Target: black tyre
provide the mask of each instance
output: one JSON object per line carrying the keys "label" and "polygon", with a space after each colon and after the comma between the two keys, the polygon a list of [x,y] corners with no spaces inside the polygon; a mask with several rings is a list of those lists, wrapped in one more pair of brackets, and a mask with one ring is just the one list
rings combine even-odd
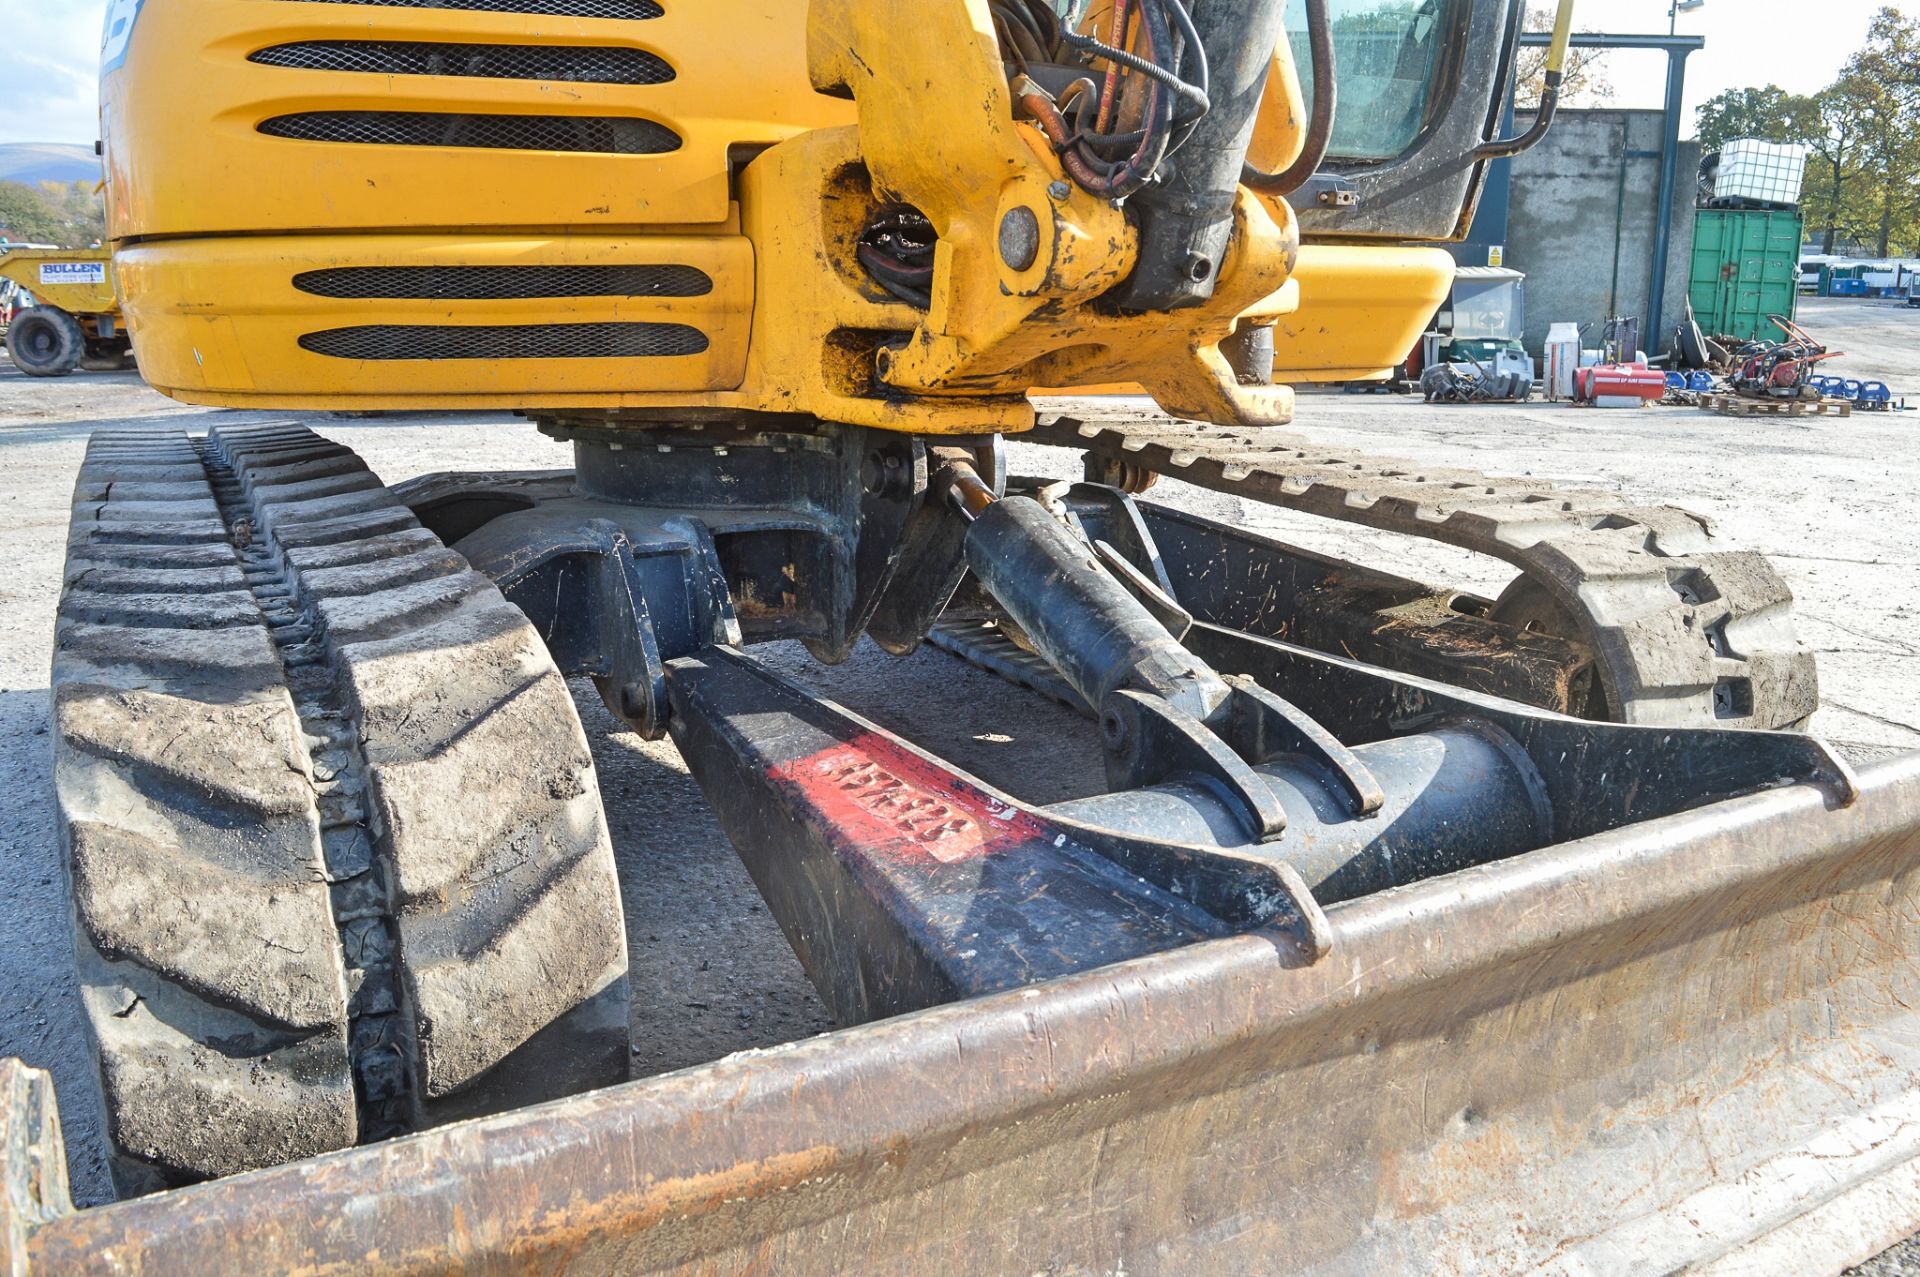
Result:
{"label": "black tyre", "polygon": [[72,315],[55,307],[39,306],[21,313],[9,327],[6,340],[9,354],[16,367],[27,375],[37,377],[57,377],[72,374],[86,355],[86,338],[80,324]]}

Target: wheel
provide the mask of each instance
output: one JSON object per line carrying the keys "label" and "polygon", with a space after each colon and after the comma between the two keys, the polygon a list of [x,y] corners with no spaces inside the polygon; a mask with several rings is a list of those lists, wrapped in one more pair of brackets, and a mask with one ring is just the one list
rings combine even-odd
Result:
{"label": "wheel", "polygon": [[1117,488],[1131,495],[1141,495],[1155,487],[1161,476],[1155,471],[1128,461],[1109,459],[1090,453],[1083,458],[1084,475],[1087,482]]}
{"label": "wheel", "polygon": [[[1501,594],[1488,614],[1489,619],[1524,631],[1583,642],[1587,639],[1574,617],[1543,584],[1524,574],[1511,582]],[[1577,716],[1608,720],[1617,716],[1609,709],[1597,667],[1589,665],[1568,688],[1568,702],[1571,712]]]}
{"label": "wheel", "polygon": [[590,753],[566,685],[524,615],[410,515],[352,453],[300,428],[222,430],[206,441],[148,432],[95,435],[77,489],[54,664],[55,786],[76,929],[75,958],[106,1106],[114,1176],[122,1195],[250,1170],[625,1080],[629,1051],[627,964],[617,882]]}
{"label": "wheel", "polygon": [[41,306],[27,310],[16,317],[6,333],[8,352],[15,366],[26,375],[37,377],[57,377],[72,374],[86,355],[86,338],[80,324],[72,315],[55,307]]}

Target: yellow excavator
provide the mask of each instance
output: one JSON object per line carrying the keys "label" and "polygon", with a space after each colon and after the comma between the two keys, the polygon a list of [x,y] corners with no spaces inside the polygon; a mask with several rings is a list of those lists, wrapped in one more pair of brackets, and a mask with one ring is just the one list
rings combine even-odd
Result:
{"label": "yellow excavator", "polygon": [[[382,481],[347,447],[297,424],[99,432],[79,470],[53,677],[55,781],[80,973],[120,1202],[76,1211],[46,1075],[0,1063],[0,1270],[10,1274],[299,1272],[1658,1272],[1837,1268],[1919,1224],[1920,758],[1853,771],[1804,728],[1818,692],[1779,574],[1682,510],[1366,455],[1290,433],[1295,383],[1371,378],[1398,364],[1443,296],[1488,163],[1538,142],[1554,116],[1573,5],[1561,3],[1538,118],[1500,137],[1525,15],[1508,0],[114,0],[105,32],[102,110],[114,270],[148,381],[186,403],[264,410],[513,409],[571,452],[564,469]],[[839,1028],[808,1040],[631,1081],[634,1011],[676,998],[630,977],[615,858],[569,677],[586,678],[632,731],[673,740]],[[1063,803],[997,789],[926,747],[810,692],[753,649],[786,640],[833,664],[866,639],[899,656],[929,644],[1081,713],[1107,789]],[[1261,504],[1451,544],[1510,563],[1515,580],[1493,599],[1340,561],[1143,498],[1161,475]],[[1029,479],[1009,465],[1009,439],[1069,450],[1085,481]],[[1151,398],[1065,398],[1116,385]]]}

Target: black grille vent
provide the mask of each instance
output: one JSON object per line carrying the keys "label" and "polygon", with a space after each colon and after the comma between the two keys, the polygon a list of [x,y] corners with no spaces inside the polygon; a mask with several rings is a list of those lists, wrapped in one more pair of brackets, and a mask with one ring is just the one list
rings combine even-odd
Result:
{"label": "black grille vent", "polygon": [[320,142],[611,154],[656,154],[678,150],[682,141],[676,133],[652,121],[624,118],[361,111],[307,113],[270,118],[259,126],[260,132],[277,137]]}
{"label": "black grille vent", "polygon": [[318,41],[281,45],[258,51],[249,59],[256,64],[299,69],[401,75],[509,79],[619,85],[657,85],[676,78],[673,69],[658,56],[641,50],[620,48],[418,42]]}
{"label": "black grille vent", "polygon": [[697,297],[712,293],[713,281],[705,272],[683,265],[651,265],[647,266],[455,266],[335,268],[298,274],[293,281],[295,289],[315,296],[350,299],[489,300],[577,298]]}
{"label": "black grille vent", "polygon": [[699,355],[709,348],[707,335],[690,326],[670,323],[601,323],[518,326],[481,326],[447,327],[388,325],[352,327],[309,334],[299,339],[300,347],[317,355],[360,361],[433,360],[625,359]]}
{"label": "black grille vent", "polygon": [[654,0],[307,0],[305,2],[355,4],[383,7],[503,12],[624,20],[643,20],[661,17],[664,9]]}

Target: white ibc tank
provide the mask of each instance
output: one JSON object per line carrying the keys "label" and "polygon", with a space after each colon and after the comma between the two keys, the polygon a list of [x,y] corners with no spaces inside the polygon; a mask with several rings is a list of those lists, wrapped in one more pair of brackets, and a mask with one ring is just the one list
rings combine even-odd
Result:
{"label": "white ibc tank", "polygon": [[1727,142],[1721,151],[1719,168],[1714,180],[1715,199],[1733,198],[1792,206],[1799,201],[1807,152],[1807,148],[1797,144],[1777,144],[1754,139],[1738,139]]}

